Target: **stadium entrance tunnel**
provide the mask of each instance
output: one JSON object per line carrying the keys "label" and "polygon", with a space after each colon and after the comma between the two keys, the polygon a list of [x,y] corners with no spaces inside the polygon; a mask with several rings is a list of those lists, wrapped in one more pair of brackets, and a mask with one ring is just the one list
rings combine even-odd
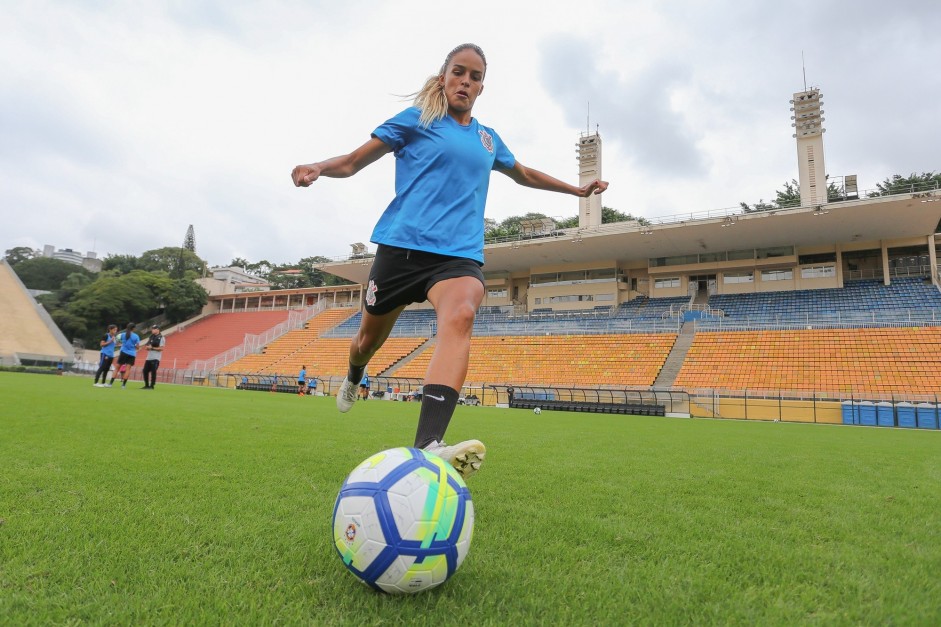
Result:
{"label": "stadium entrance tunnel", "polygon": [[614,389],[588,389],[533,386],[508,386],[498,390],[497,394],[507,399],[507,404],[510,408],[531,410],[537,408],[545,410],[649,416],[689,415],[689,399],[685,393],[670,391]]}

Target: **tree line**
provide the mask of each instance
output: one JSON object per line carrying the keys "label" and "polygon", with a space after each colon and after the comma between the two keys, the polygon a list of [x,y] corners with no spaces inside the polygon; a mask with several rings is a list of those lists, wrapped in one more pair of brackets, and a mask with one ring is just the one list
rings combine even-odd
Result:
{"label": "tree line", "polygon": [[[868,192],[866,197],[871,198],[906,193],[914,193],[941,188],[941,173],[929,172],[924,172],[920,174],[915,173],[905,176],[896,174],[876,184],[876,189]],[[792,207],[799,207],[801,203],[799,182],[793,178],[790,182],[785,182],[783,189],[777,190],[773,200],[766,202],[762,199],[751,205],[744,202],[740,203],[741,208],[746,212],[768,211]],[[836,185],[828,176],[827,189],[828,202],[846,200],[846,190]]]}
{"label": "tree line", "polygon": [[241,257],[236,257],[229,263],[230,267],[241,268],[249,274],[263,279],[274,289],[293,289],[352,284],[349,281],[323,271],[316,267],[319,264],[330,262],[329,258],[322,256],[311,256],[300,259],[297,263],[274,264],[266,260],[251,262]]}
{"label": "tree line", "polygon": [[[509,217],[499,222],[491,218],[485,218],[485,240],[489,242],[520,235],[522,231],[521,222],[528,220],[542,219],[550,216],[536,212],[530,212],[523,215]],[[648,225],[649,221],[641,217],[636,217],[628,213],[624,213],[608,207],[602,207],[602,224],[630,221],[635,221],[642,225]],[[557,229],[576,228],[579,224],[579,215],[559,220],[554,218]]]}
{"label": "tree line", "polygon": [[[166,247],[145,251],[140,256],[122,254],[106,256],[102,261],[102,271],[96,274],[82,267],[58,259],[43,257],[40,252],[27,247],[16,247],[5,251],[5,258],[27,288],[48,292],[37,297],[66,337],[93,348],[105,328],[112,323],[122,328],[130,321],[137,323],[156,321],[165,325],[175,324],[198,314],[208,301],[208,294],[195,280],[208,274],[208,264],[196,254],[191,245],[182,247]],[[266,260],[252,262],[240,257],[232,260],[229,266],[238,267],[268,283],[273,290],[349,284],[346,280],[322,271],[314,266],[331,260],[321,256],[311,256],[294,263],[274,264]]]}
{"label": "tree line", "polygon": [[113,323],[123,328],[128,322],[143,323],[153,321],[166,325],[178,323],[199,313],[208,301],[208,294],[195,280],[206,273],[206,263],[192,251],[173,246],[147,251],[138,256],[128,255],[110,255],[103,259],[101,272],[96,274],[82,267],[58,259],[43,257],[39,252],[26,247],[16,247],[5,251],[5,258],[27,288],[49,292],[36,297],[66,337],[90,348],[97,348],[97,342],[108,325]]}

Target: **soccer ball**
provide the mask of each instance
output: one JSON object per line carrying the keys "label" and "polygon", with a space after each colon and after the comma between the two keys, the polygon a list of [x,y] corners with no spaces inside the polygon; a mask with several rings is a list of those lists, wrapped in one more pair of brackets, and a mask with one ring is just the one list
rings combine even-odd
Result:
{"label": "soccer ball", "polygon": [[536,407],[533,409],[533,413],[538,415],[541,414],[541,408],[537,407]]}
{"label": "soccer ball", "polygon": [[474,526],[474,509],[470,493],[457,471],[440,457],[415,448],[397,448],[378,453],[365,460],[349,474],[338,495],[333,512],[333,528],[336,548],[345,566],[366,584],[378,590],[395,594],[417,593],[440,585],[456,572],[468,553]]}

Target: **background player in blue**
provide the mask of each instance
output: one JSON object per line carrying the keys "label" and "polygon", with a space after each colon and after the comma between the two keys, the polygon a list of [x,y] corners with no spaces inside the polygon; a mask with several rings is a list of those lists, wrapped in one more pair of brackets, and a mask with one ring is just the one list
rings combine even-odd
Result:
{"label": "background player in blue", "polygon": [[362,378],[359,383],[359,392],[361,400],[368,400],[370,385],[368,371],[364,369]]}
{"label": "background player in blue", "polygon": [[117,336],[116,341],[120,347],[120,351],[117,360],[117,367],[109,385],[113,385],[114,381],[120,373],[122,377],[122,388],[126,388],[127,381],[129,377],[131,368],[134,364],[136,359],[137,349],[140,343],[140,337],[133,331],[136,327],[136,323],[128,323],[125,330]]}
{"label": "background player in blue", "polygon": [[306,389],[306,365],[302,365],[297,378],[298,395],[304,396]]}
{"label": "background player in blue", "polygon": [[[115,343],[115,336],[117,333],[117,325],[111,324],[108,328],[106,333],[100,341],[100,356],[98,369],[95,374],[94,383],[94,387],[105,387],[108,374],[114,359]],[[102,380],[99,384],[99,376]]]}
{"label": "background player in blue", "polygon": [[443,440],[466,376],[474,316],[484,296],[483,265],[484,210],[491,171],[496,170],[524,186],[583,197],[603,192],[609,184],[599,179],[579,188],[519,163],[495,131],[479,123],[472,115],[473,104],[482,92],[487,66],[484,52],[474,44],[462,44],[449,53],[437,74],[430,77],[415,97],[414,104],[376,129],[369,140],[349,154],[293,168],[292,179],[296,186],[307,187],[320,177],[347,178],[391,151],[396,157],[395,197],[383,213],[370,240],[379,245],[370,274],[360,328],[351,343],[349,371],[336,398],[339,411],[348,412],[356,400],[356,388],[369,361],[389,335],[400,312],[412,302],[431,301],[438,320],[437,344],[425,377],[415,446],[443,457],[466,478],[478,470],[487,450],[481,442],[472,439],[449,447]]}

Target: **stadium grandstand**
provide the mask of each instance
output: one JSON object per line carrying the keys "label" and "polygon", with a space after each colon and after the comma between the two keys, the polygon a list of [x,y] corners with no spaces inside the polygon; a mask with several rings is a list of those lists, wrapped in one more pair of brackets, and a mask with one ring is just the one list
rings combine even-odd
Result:
{"label": "stadium grandstand", "polygon": [[[548,220],[530,221],[519,235],[485,244],[485,297],[475,323],[466,393],[493,389],[487,403],[505,403],[509,387],[682,392],[694,398],[772,393],[833,400],[938,402],[941,391],[941,311],[936,233],[941,221],[941,190],[932,185],[883,196],[857,187],[855,176],[845,176],[836,199],[814,183],[826,180],[817,91],[795,93],[800,204],[756,210],[743,207],[602,224],[599,197],[579,200],[579,227],[558,229]],[[358,329],[360,303],[373,258],[359,242],[349,256],[320,264],[319,269],[353,282],[349,285],[275,291],[256,284],[233,285],[212,294],[203,317],[168,330],[164,367],[191,370],[196,378],[234,387],[247,377],[290,380],[304,364],[310,375],[326,383],[318,389],[330,394],[346,371],[349,340]],[[406,308],[386,344],[370,365],[370,375],[389,391],[419,384],[436,346],[436,317],[429,303]],[[601,138],[597,133],[582,135],[577,144],[582,181],[601,172]]]}
{"label": "stadium grandstand", "polygon": [[73,364],[75,360],[74,349],[46,312],[35,300],[6,261],[0,259],[0,365],[54,365],[58,363]]}

